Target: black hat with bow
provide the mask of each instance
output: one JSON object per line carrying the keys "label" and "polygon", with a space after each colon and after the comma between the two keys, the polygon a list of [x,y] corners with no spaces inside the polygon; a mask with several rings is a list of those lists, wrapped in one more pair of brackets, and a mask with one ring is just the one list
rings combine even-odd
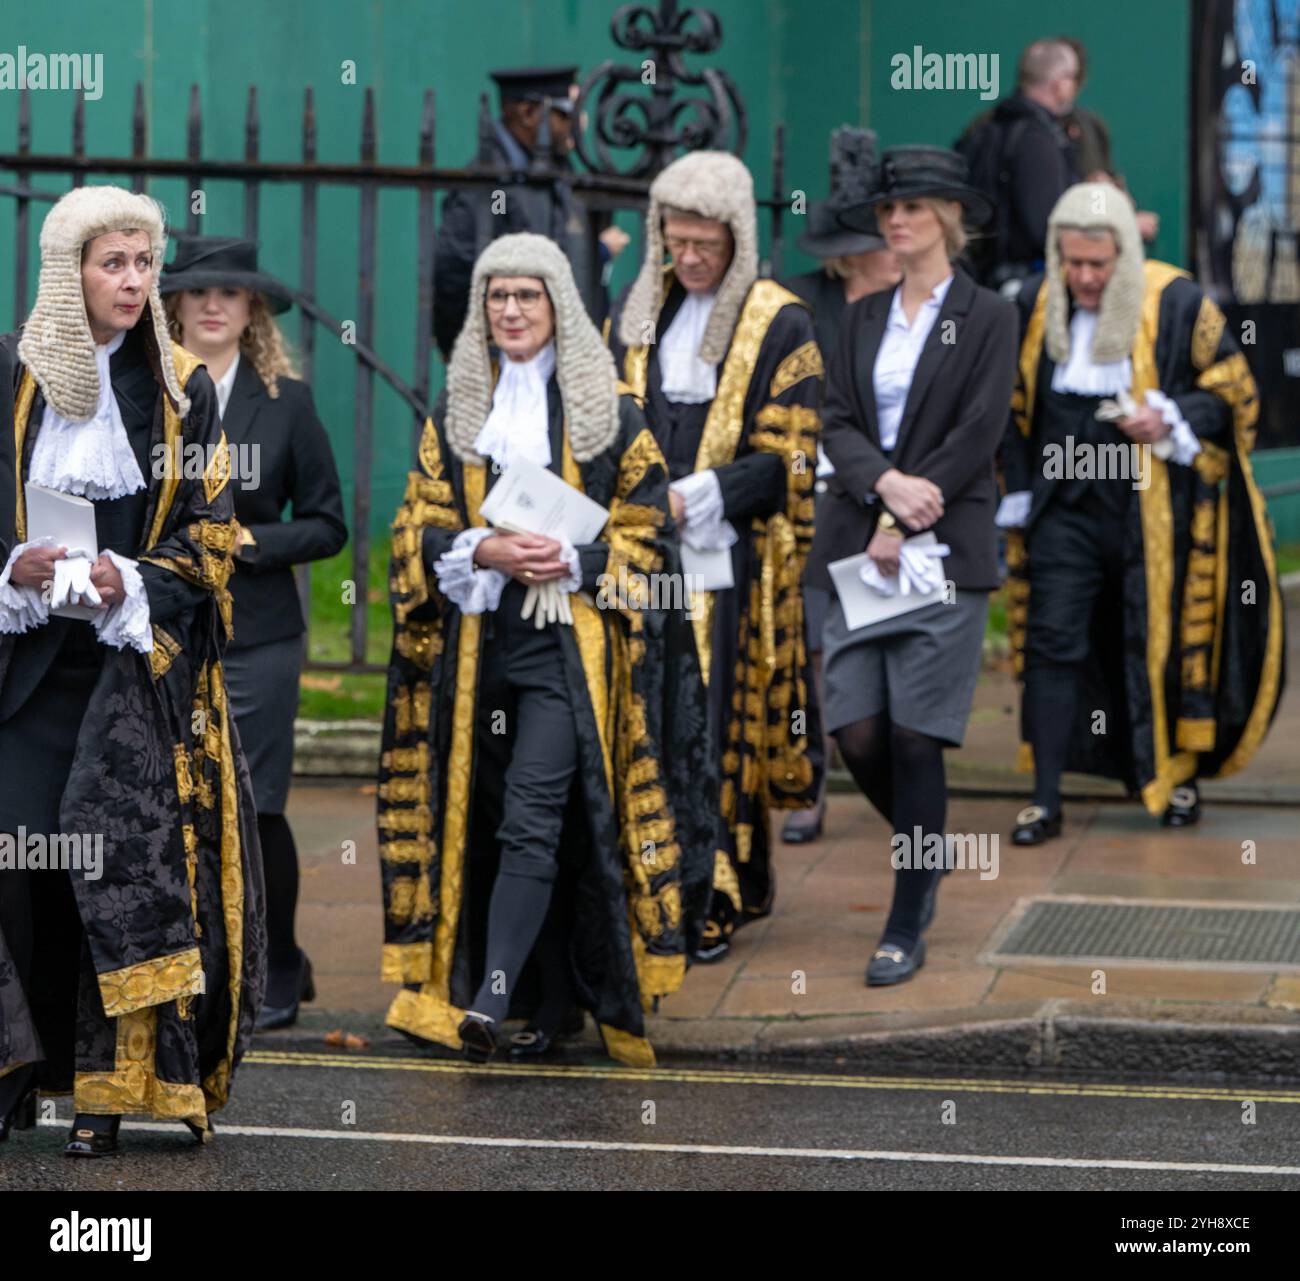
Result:
{"label": "black hat with bow", "polygon": [[994,212],[994,204],[982,191],[970,185],[967,161],[958,153],[946,148],[922,145],[893,147],[883,154],[875,188],[861,201],[839,212],[839,221],[843,227],[853,230],[874,229],[878,226],[875,211],[877,204],[925,197],[960,201],[968,222],[977,226],[989,222]]}

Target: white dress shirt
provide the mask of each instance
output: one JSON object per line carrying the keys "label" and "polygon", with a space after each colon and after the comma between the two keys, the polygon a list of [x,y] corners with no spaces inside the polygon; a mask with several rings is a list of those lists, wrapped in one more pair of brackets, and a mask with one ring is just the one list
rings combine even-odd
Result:
{"label": "white dress shirt", "polygon": [[224,418],[237,373],[240,361],[240,355],[237,351],[233,360],[223,375],[215,384],[215,389],[217,394],[220,417]]}
{"label": "white dress shirt", "polygon": [[895,288],[883,337],[873,368],[873,381],[881,446],[884,451],[892,451],[896,444],[905,406],[917,364],[954,278],[951,274],[932,289],[931,296],[921,305],[909,327],[902,303],[903,285]]}

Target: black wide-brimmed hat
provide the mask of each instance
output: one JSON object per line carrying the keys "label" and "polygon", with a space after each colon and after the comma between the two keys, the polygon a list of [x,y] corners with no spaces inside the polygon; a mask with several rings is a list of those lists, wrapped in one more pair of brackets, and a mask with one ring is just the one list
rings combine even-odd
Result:
{"label": "black wide-brimmed hat", "polygon": [[877,229],[875,207],[882,202],[927,197],[960,201],[968,222],[977,226],[987,223],[993,216],[994,204],[982,191],[970,185],[967,163],[961,155],[947,148],[922,145],[891,147],[882,157],[876,187],[865,200],[839,212],[841,226],[853,230]]}
{"label": "black wide-brimmed hat", "polygon": [[164,296],[189,289],[205,289],[215,287],[240,287],[263,295],[270,311],[276,315],[292,307],[292,297],[286,286],[258,268],[256,242],[224,237],[184,235],[178,237],[176,254],[171,263],[164,267],[159,279],[160,293]]}
{"label": "black wide-brimmed hat", "polygon": [[833,201],[827,200],[809,204],[806,217],[806,230],[796,239],[797,246],[803,252],[820,259],[844,257],[886,249],[886,242],[881,236],[863,231],[849,230],[841,225]]}

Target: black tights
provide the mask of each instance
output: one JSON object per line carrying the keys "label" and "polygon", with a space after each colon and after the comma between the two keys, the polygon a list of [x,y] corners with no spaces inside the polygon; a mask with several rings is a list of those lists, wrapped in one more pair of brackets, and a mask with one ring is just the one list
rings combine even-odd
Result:
{"label": "black tights", "polygon": [[553,1035],[574,1001],[560,895],[554,893],[553,881],[499,871],[490,900],[484,977],[471,1009],[495,1020],[498,1024],[508,1016],[511,996],[531,952],[538,965],[542,1000],[530,1024]]}
{"label": "black tights", "polygon": [[[896,832],[907,837],[911,848],[915,848],[914,830],[919,828],[923,838],[932,834],[943,835],[946,816],[946,784],[942,745],[939,739],[892,724],[887,714],[882,712],[834,731],[843,761],[862,792]],[[919,938],[921,912],[926,893],[940,872],[906,867],[896,869],[893,901],[881,942],[911,950]]]}
{"label": "black tights", "polygon": [[[295,938],[294,926],[299,886],[299,872],[296,848],[291,829],[284,814],[258,814],[257,823],[262,852],[265,881],[268,943],[268,966],[273,980],[276,974],[287,975],[296,981],[299,967],[299,950]],[[268,1005],[274,1003],[268,994]]]}

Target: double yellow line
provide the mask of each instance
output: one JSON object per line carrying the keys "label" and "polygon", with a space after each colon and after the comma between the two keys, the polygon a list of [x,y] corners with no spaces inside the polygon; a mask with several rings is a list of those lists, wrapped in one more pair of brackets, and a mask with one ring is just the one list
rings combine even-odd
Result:
{"label": "double yellow line", "polygon": [[774,1086],[802,1088],[1001,1094],[1024,1096],[1234,1102],[1249,1099],[1267,1103],[1300,1104],[1300,1090],[1277,1090],[1244,1086],[1235,1088],[1109,1083],[1103,1084],[958,1078],[898,1077],[751,1070],[658,1068],[651,1070],[608,1065],[514,1064],[473,1065],[461,1061],[394,1056],[255,1050],[245,1055],[244,1063],[259,1066],[420,1072],[453,1076],[501,1076],[581,1080],[744,1086]]}

